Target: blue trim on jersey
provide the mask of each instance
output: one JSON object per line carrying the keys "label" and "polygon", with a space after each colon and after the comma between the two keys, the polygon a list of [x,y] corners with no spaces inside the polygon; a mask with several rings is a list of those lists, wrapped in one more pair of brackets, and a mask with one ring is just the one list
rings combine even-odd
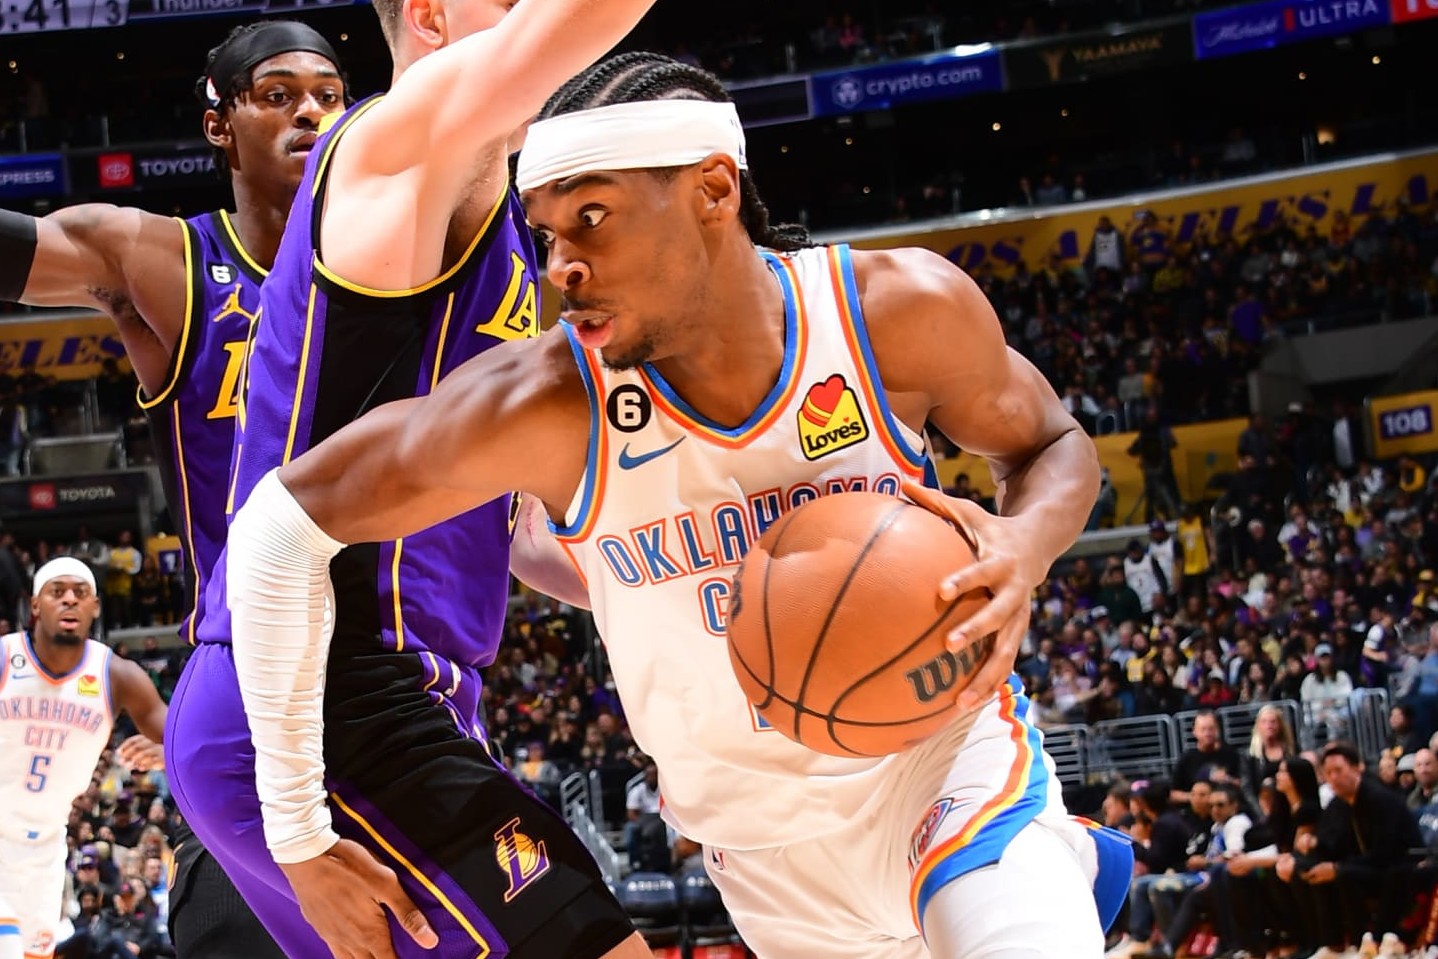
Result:
{"label": "blue trim on jersey", "polygon": [[1041,735],[1037,727],[1027,721],[1030,705],[1016,676],[1010,676],[1009,684],[1015,695],[1014,716],[1027,727],[1026,743],[1031,755],[1026,788],[1018,800],[1002,810],[980,829],[970,842],[936,863],[920,887],[917,897],[917,914],[921,928],[925,911],[932,897],[946,885],[972,872],[997,863],[1008,846],[1019,832],[1047,808],[1050,779],[1045,762]]}
{"label": "blue trim on jersey", "polygon": [[604,425],[602,421],[603,404],[598,386],[594,380],[586,351],[579,342],[573,327],[566,321],[560,319],[559,323],[569,341],[588,398],[591,421],[580,510],[573,523],[562,527],[557,525],[551,517],[546,520],[552,534],[563,536],[572,536],[584,527],[593,506],[594,485],[601,467],[599,460],[599,441]]}
{"label": "blue trim on jersey", "polygon": [[1116,920],[1128,896],[1133,871],[1134,857],[1131,838],[1120,831],[1093,823],[1090,827],[1090,835],[1095,844],[1098,858],[1098,872],[1094,881],[1093,892],[1103,931],[1107,933]]}
{"label": "blue trim on jersey", "polygon": [[938,491],[942,491],[942,485],[938,475],[936,465],[932,457],[926,457],[924,466],[923,485],[931,489]]}
{"label": "blue trim on jersey", "polygon": [[910,464],[916,467],[926,467],[928,458],[923,450],[915,451],[905,437],[902,426],[889,407],[878,365],[873,352],[863,313],[853,268],[850,247],[846,244],[835,244],[834,249],[841,268],[841,279],[856,341],[860,349],[868,376],[873,385],[873,397],[884,420],[884,427]]}
{"label": "blue trim on jersey", "polygon": [[117,714],[114,706],[110,672],[111,660],[113,656],[113,650],[107,647],[102,658],[101,668],[102,684],[104,698],[112,725]]}
{"label": "blue trim on jersey", "polygon": [[15,924],[5,924],[0,926],[0,937],[9,936],[14,936],[18,938],[21,935],[19,926]]}
{"label": "blue trim on jersey", "polygon": [[763,419],[785,393],[796,372],[797,349],[799,338],[797,324],[798,310],[796,292],[791,284],[788,272],[780,265],[779,258],[769,251],[760,251],[768,267],[780,284],[784,302],[784,353],[780,374],[772,388],[759,405],[743,423],[733,428],[724,427],[694,410],[667,382],[655,367],[644,363],[644,374],[667,400],[687,416],[716,433],[731,439],[741,437]]}
{"label": "blue trim on jersey", "polygon": [[55,682],[64,682],[80,674],[84,669],[85,663],[88,658],[88,652],[81,660],[78,666],[68,674],[58,675],[51,672],[46,668],[40,658],[35,652],[30,640],[30,635],[28,631],[24,631],[22,635],[27,652],[31,660],[39,671],[46,677]]}

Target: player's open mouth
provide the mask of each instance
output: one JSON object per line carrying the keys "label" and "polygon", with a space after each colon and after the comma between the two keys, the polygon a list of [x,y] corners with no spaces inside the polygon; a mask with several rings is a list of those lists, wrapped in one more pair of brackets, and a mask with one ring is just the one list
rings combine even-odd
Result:
{"label": "player's open mouth", "polygon": [[78,628],[80,621],[78,616],[70,615],[62,615],[58,621],[61,628],[70,629]]}
{"label": "player's open mouth", "polygon": [[568,311],[562,315],[574,328],[581,346],[587,349],[600,349],[610,341],[613,328],[613,314],[599,311]]}

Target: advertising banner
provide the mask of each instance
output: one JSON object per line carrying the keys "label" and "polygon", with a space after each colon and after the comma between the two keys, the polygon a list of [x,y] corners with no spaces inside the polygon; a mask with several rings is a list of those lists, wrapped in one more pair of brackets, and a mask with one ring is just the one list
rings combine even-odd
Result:
{"label": "advertising banner", "polygon": [[1326,236],[1338,212],[1348,215],[1355,229],[1370,213],[1390,211],[1399,199],[1415,205],[1426,205],[1438,189],[1438,151],[1422,151],[1367,161],[1324,164],[1285,174],[1271,174],[1202,187],[1037,209],[987,211],[951,218],[945,226],[918,233],[911,227],[837,232],[820,237],[825,242],[846,241],[861,249],[919,245],[935,250],[969,272],[989,267],[1004,276],[1021,262],[1034,271],[1055,261],[1068,265],[1082,260],[1088,252],[1099,217],[1108,216],[1125,237],[1131,233],[1141,212],[1153,211],[1170,244],[1185,245],[1200,234],[1240,236],[1252,224],[1264,229],[1282,215],[1302,235],[1310,225]]}
{"label": "advertising banner", "polygon": [[1003,90],[1002,67],[998,51],[986,45],[976,47],[960,47],[936,55],[816,74],[810,77],[811,102],[814,116],[829,116],[884,109],[905,104],[955,98]]}
{"label": "advertising banner", "polygon": [[64,513],[81,513],[136,509],[150,489],[147,475],[140,471],[115,471],[99,474],[58,477],[36,477],[0,483],[0,511],[12,518],[31,514]]}
{"label": "advertising banner", "polygon": [[1266,0],[1259,3],[1196,14],[1193,21],[1194,56],[1201,60],[1271,48],[1279,45],[1330,36],[1338,36],[1390,23],[1389,0]]}
{"label": "advertising banner", "polygon": [[14,199],[30,197],[63,195],[66,191],[65,178],[65,163],[62,155],[46,153],[0,157],[0,199]]}
{"label": "advertising banner", "polygon": [[1061,83],[1080,82],[1163,65],[1188,62],[1193,59],[1190,25],[1185,22],[1146,29],[1132,29],[1119,32],[1102,31],[1074,34],[1037,42],[1009,45],[1003,50],[1004,70],[1009,89],[1040,87]]}
{"label": "advertising banner", "polygon": [[12,374],[32,368],[44,375],[52,375],[61,380],[93,378],[101,374],[101,363],[107,358],[116,358],[122,371],[129,368],[122,343],[108,318],[98,313],[67,313],[50,316],[28,316],[0,320],[0,370]]}
{"label": "advertising banner", "polygon": [[1438,17],[1438,0],[1391,0],[1391,20],[1396,24]]}
{"label": "advertising banner", "polygon": [[105,191],[204,185],[216,182],[217,175],[213,150],[207,143],[195,142],[142,147],[126,150],[113,150],[75,158],[73,166],[73,186],[79,192],[98,190]]}

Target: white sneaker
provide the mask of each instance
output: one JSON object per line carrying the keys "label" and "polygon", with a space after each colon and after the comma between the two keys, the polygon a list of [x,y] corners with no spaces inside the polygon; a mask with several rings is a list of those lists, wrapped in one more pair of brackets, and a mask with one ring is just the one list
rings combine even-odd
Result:
{"label": "white sneaker", "polygon": [[1397,935],[1390,932],[1383,935],[1377,954],[1383,957],[1391,957],[1391,959],[1405,959],[1409,951]]}
{"label": "white sneaker", "polygon": [[1126,932],[1115,945],[1106,951],[1104,955],[1105,959],[1126,959],[1139,948],[1139,944]]}
{"label": "white sneaker", "polygon": [[1365,932],[1362,939],[1356,954],[1362,959],[1375,959],[1378,955],[1378,946],[1371,932]]}

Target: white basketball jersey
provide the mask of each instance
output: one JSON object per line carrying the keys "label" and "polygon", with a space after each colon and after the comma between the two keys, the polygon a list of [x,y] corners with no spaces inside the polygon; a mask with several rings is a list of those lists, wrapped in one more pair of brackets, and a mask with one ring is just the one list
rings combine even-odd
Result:
{"label": "white basketball jersey", "polygon": [[571,339],[591,400],[592,436],[584,481],[557,534],[588,582],[592,606],[636,742],[658,763],[664,814],[681,833],[703,844],[731,849],[757,848],[823,835],[853,822],[872,802],[891,759],[829,757],[803,748],[761,722],[733,675],[725,638],[726,611],[735,568],[752,543],[786,511],[819,496],[853,489],[899,495],[901,478],[922,481],[928,461],[923,440],[889,412],[865,329],[847,247],[835,246],[765,257],[785,293],[785,353],[779,379],[757,410],[738,428],[725,428],[700,416],[650,367],[613,373]]}
{"label": "white basketball jersey", "polygon": [[61,676],[50,674],[35,656],[27,633],[15,632],[0,638],[0,739],[0,833],[39,842],[64,831],[71,802],[89,787],[98,759],[109,741],[113,719],[109,673],[110,648],[87,639],[84,656],[76,670]]}

